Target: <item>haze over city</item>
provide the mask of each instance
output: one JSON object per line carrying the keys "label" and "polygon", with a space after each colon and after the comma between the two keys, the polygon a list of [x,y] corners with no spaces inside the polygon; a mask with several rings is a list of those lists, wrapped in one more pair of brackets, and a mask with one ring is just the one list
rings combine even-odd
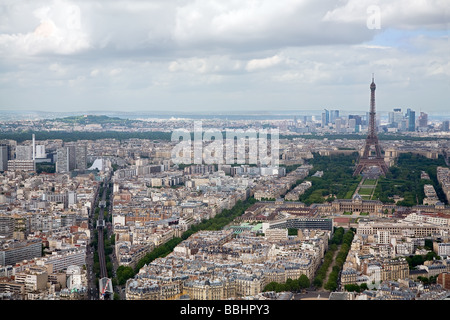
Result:
{"label": "haze over city", "polygon": [[159,112],[163,111],[216,112],[265,112],[277,110],[312,110],[335,109],[366,112],[369,106],[368,89],[373,72],[377,85],[377,110],[381,113],[397,108],[406,108],[438,114],[448,110],[449,69],[448,6],[447,1],[320,1],[305,0],[277,1],[113,1],[20,1],[4,0],[0,5],[0,110],[79,111],[114,111]]}

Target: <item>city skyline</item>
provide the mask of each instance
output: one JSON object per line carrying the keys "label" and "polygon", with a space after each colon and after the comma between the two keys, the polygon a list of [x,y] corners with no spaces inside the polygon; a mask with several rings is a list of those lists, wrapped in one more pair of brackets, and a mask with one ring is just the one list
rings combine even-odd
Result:
{"label": "city skyline", "polygon": [[346,1],[338,5],[330,1],[319,4],[307,1],[203,3],[197,1],[163,2],[159,1],[147,2],[132,1],[113,3],[98,1],[28,1],[24,2],[4,1],[0,8],[0,75],[2,100],[0,110],[17,110],[85,112],[92,110],[105,111],[222,113],[293,111],[335,109],[357,112],[368,110],[369,102],[366,92],[373,72],[378,81],[377,111],[386,113],[396,108],[424,111],[431,114],[448,110],[448,36],[444,3],[437,1],[426,4],[419,2],[396,2],[378,1],[375,5],[369,1]]}

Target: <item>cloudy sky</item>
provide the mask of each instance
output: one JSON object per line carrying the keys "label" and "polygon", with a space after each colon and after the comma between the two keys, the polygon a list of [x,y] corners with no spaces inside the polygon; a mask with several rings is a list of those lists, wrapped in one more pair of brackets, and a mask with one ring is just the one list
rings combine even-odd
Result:
{"label": "cloudy sky", "polygon": [[450,4],[448,0],[340,0],[155,0],[151,1],[63,0],[0,0],[0,110],[90,111],[94,110],[143,111],[209,111],[213,112],[333,109],[365,111],[369,109],[370,83],[373,72],[377,86],[377,110],[387,111],[393,108],[411,108],[416,111],[437,112],[448,111],[450,98],[450,47],[448,33],[450,18]]}

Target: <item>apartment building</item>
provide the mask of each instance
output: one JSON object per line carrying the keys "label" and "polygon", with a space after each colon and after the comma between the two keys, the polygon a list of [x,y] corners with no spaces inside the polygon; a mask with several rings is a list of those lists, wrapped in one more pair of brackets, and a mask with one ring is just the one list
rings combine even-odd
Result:
{"label": "apartment building", "polygon": [[0,242],[0,265],[6,266],[7,265],[13,265],[17,262],[21,262],[23,260],[31,260],[38,257],[42,257],[42,241],[39,239],[34,239],[30,240],[23,240],[25,241],[14,240],[4,241]]}
{"label": "apartment building", "polygon": [[35,292],[38,291],[42,291],[46,289],[48,280],[48,271],[46,267],[38,266],[34,266],[16,274],[15,277],[15,283],[21,283],[25,285],[25,293]]}
{"label": "apartment building", "polygon": [[15,227],[15,221],[13,217],[5,215],[0,215],[0,237],[3,238],[12,238],[14,233]]}
{"label": "apartment building", "polygon": [[131,244],[131,242],[122,241],[124,242],[117,242],[115,246],[116,255],[119,265],[128,266],[134,269],[137,264],[141,259],[145,257],[146,254],[152,251],[155,247],[153,243],[141,244]]}
{"label": "apartment building", "polygon": [[273,229],[268,229],[265,231],[265,235],[269,242],[278,242],[280,241],[287,240],[288,236],[288,231],[287,229],[275,228]]}
{"label": "apartment building", "polygon": [[214,279],[198,280],[187,281],[183,283],[183,294],[188,295],[191,299],[196,300],[224,300],[235,297],[237,292],[235,282],[237,281],[233,278],[218,278]]}
{"label": "apartment building", "polygon": [[433,234],[440,234],[442,230],[443,232],[449,228],[439,226],[434,224],[424,223],[417,223],[405,221],[406,222],[390,222],[392,221],[380,222],[371,221],[369,222],[358,222],[357,233],[359,235],[373,235],[379,233],[377,232],[385,231],[390,233],[390,235],[399,235],[412,236],[420,238],[423,237],[427,237]]}
{"label": "apartment building", "polygon": [[52,252],[52,254],[36,259],[36,265],[43,266],[51,266],[52,272],[58,272],[64,270],[73,265],[83,267],[81,266],[86,265],[86,250],[79,248],[74,248],[69,250],[57,252]]}
{"label": "apartment building", "polygon": [[441,243],[437,242],[433,242],[433,251],[439,256],[443,258],[445,258],[450,257],[450,242],[445,242]]}

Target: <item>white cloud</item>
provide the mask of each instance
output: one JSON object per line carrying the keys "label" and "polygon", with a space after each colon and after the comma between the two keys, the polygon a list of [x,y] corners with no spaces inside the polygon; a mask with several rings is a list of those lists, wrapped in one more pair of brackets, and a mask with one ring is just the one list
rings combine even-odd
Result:
{"label": "white cloud", "polygon": [[198,74],[209,74],[214,73],[218,74],[227,73],[235,73],[241,71],[243,63],[244,62],[240,60],[232,59],[226,55],[209,55],[201,58],[197,57],[187,58],[181,58],[170,62],[168,68],[169,72],[184,72]]}
{"label": "white cloud", "polygon": [[175,18],[175,27],[173,35],[175,40],[182,43],[195,43],[209,40],[228,43],[247,41],[257,41],[261,39],[267,39],[277,33],[299,17],[300,10],[305,1],[297,0],[289,0],[269,1],[265,0],[245,1],[209,1],[207,2],[198,0],[189,2],[184,5],[177,8]]}
{"label": "white cloud", "polygon": [[100,70],[96,68],[97,69],[93,69],[90,73],[90,76],[93,77],[95,77],[99,75],[100,74]]}
{"label": "white cloud", "polygon": [[120,75],[122,73],[122,69],[120,68],[115,68],[111,70],[110,69],[109,75],[114,77],[115,76]]}
{"label": "white cloud", "polygon": [[40,6],[33,11],[36,25],[34,29],[24,33],[0,34],[0,53],[15,55],[33,55],[45,53],[68,54],[72,54],[89,48],[90,46],[88,35],[83,30],[81,24],[81,12],[79,7],[67,1],[53,1],[52,5],[46,5]]}
{"label": "white cloud", "polygon": [[[0,5],[0,93],[2,97],[0,107],[34,104],[38,93],[43,104],[57,105],[68,100],[82,102],[85,97],[95,97],[96,105],[118,105],[123,101],[148,106],[148,100],[155,106],[216,104],[222,106],[229,104],[240,109],[256,105],[266,106],[282,104],[298,107],[322,103],[356,104],[355,88],[365,87],[372,72],[376,73],[380,88],[380,100],[388,88],[403,88],[388,98],[400,103],[421,104],[428,88],[442,108],[448,99],[443,88],[450,73],[448,36],[444,35],[446,0],[429,1],[345,0],[337,2],[333,0],[257,0],[247,1],[229,0],[129,1],[33,0],[27,1],[3,0]],[[381,16],[381,30],[371,30],[366,27],[367,9],[371,5],[379,5]],[[44,92],[52,92],[52,97],[45,97]],[[360,100],[364,106],[366,91]],[[89,105],[93,100],[87,100],[82,105]]]}
{"label": "white cloud", "polygon": [[249,61],[246,66],[246,70],[249,71],[253,71],[257,70],[266,69],[277,65],[281,63],[283,60],[279,55],[274,55],[274,56],[262,59],[254,59]]}
{"label": "white cloud", "polygon": [[[323,18],[324,21],[330,21],[348,23],[364,24],[372,14],[380,14],[381,28],[402,28],[411,29],[421,27],[425,27],[438,28],[445,31],[448,27],[449,18],[448,14],[450,8],[447,0],[399,0],[395,1],[385,0],[349,0],[327,12]],[[371,8],[379,8],[372,12]]]}
{"label": "white cloud", "polygon": [[53,63],[49,66],[49,70],[55,73],[56,74],[61,75],[65,75],[67,72],[67,68],[63,67],[61,64],[57,63]]}
{"label": "white cloud", "polygon": [[189,72],[198,73],[202,74],[207,72],[210,67],[207,63],[205,59],[196,58],[192,58],[190,59],[182,59],[175,61],[171,62],[169,66],[169,71],[172,72]]}

